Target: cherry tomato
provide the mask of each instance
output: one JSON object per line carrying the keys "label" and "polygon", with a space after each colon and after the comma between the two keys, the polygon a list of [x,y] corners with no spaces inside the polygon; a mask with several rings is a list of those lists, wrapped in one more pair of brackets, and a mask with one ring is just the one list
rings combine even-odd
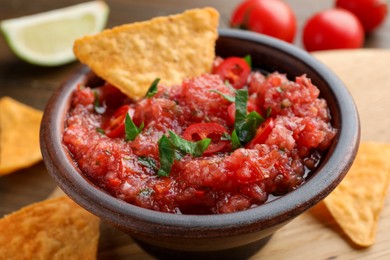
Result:
{"label": "cherry tomato", "polygon": [[[235,119],[235,112],[236,108],[235,107],[235,103],[232,103],[228,108],[229,123],[232,125],[234,125]],[[249,100],[247,104],[247,110],[248,112],[252,112],[254,111],[259,112],[259,111],[257,107],[254,103]]]}
{"label": "cherry tomato", "polygon": [[296,18],[292,10],[286,2],[279,0],[246,0],[236,7],[232,15],[230,23],[231,27],[245,29],[270,36],[292,43],[296,33],[297,25]]}
{"label": "cherry tomato", "polygon": [[251,149],[253,149],[254,148],[256,144],[264,144],[267,139],[269,135],[274,127],[274,122],[272,118],[269,118],[259,127],[255,136],[246,146],[246,148]]}
{"label": "cherry tomato", "polygon": [[251,69],[247,62],[243,58],[235,57],[229,57],[221,62],[219,65],[213,68],[213,74],[220,75],[223,81],[228,81],[234,88],[239,89],[246,85]]}
{"label": "cherry tomato", "polygon": [[206,138],[210,138],[212,140],[210,144],[204,153],[205,154],[212,154],[223,150],[228,143],[228,141],[221,140],[223,134],[227,134],[228,132],[225,127],[217,123],[198,123],[190,125],[183,133],[183,138],[189,141],[198,141]]}
{"label": "cherry tomato", "polygon": [[386,17],[388,10],[388,6],[385,0],[336,0],[336,6],[344,9],[348,10],[357,16],[361,23],[366,33],[370,32],[374,30],[381,24],[382,24]]}
{"label": "cherry tomato", "polygon": [[364,40],[364,31],[362,26],[358,19],[350,12],[343,9],[338,8],[334,9],[330,9],[322,11],[316,14],[308,20],[304,28],[303,35],[303,42],[306,50],[311,51],[334,49],[341,49],[358,48],[362,47]]}
{"label": "cherry tomato", "polygon": [[132,108],[128,105],[123,105],[115,111],[113,115],[101,126],[104,130],[106,135],[111,138],[120,137],[124,135],[125,129],[124,123],[125,123],[126,114],[129,114],[132,118],[134,114],[134,109]]}

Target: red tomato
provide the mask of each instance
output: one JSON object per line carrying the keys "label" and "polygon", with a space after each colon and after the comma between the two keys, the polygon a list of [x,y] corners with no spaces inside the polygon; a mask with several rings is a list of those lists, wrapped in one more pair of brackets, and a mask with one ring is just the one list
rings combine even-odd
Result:
{"label": "red tomato", "polygon": [[115,111],[113,115],[109,118],[109,120],[105,122],[102,126],[104,130],[106,135],[111,138],[120,137],[124,135],[125,129],[124,123],[125,123],[126,114],[129,114],[132,118],[134,114],[134,109],[132,108],[128,105],[123,105]]}
{"label": "red tomato", "polygon": [[231,18],[230,23],[231,27],[245,29],[277,38],[291,43],[294,39],[297,27],[296,18],[292,10],[286,2],[279,0],[246,0],[236,7]]}
{"label": "red tomato", "polygon": [[198,141],[206,138],[210,138],[212,140],[210,144],[204,153],[205,154],[212,154],[223,150],[228,143],[228,141],[221,140],[221,138],[225,132],[227,134],[228,132],[225,127],[217,123],[197,123],[191,125],[185,130],[183,134],[183,138],[189,141]]}
{"label": "red tomato", "polygon": [[223,81],[228,80],[229,82],[234,88],[239,89],[246,85],[251,69],[247,62],[243,58],[235,57],[229,57],[221,62],[218,66],[214,67],[212,73],[215,74],[220,75]]}
{"label": "red tomato", "polygon": [[334,49],[338,49],[361,48],[364,42],[364,31],[362,26],[358,19],[350,12],[346,10],[337,8],[338,9],[330,9],[322,11],[316,14],[308,20],[304,28],[303,35],[303,42],[306,50],[311,51]]}
{"label": "red tomato", "polygon": [[[235,103],[232,103],[228,108],[229,123],[232,125],[234,125],[235,119],[235,109],[236,111]],[[257,107],[254,103],[249,100],[247,104],[247,110],[248,112],[252,112],[254,111],[259,112],[258,108]]]}
{"label": "red tomato", "polygon": [[388,8],[387,4],[385,0],[336,0],[336,7],[342,8],[348,10],[357,16],[361,23],[365,31],[366,32],[370,32],[377,28],[385,19],[387,14]]}
{"label": "red tomato", "polygon": [[256,144],[264,144],[267,139],[269,135],[274,127],[274,122],[272,118],[269,118],[259,127],[255,136],[246,146],[246,148],[251,149],[253,149],[254,148]]}

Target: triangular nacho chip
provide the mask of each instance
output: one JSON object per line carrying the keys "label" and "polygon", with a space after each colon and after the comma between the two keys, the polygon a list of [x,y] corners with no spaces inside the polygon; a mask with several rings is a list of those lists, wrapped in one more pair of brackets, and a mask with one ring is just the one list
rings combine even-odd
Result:
{"label": "triangular nacho chip", "polygon": [[99,235],[99,219],[83,209],[66,196],[56,198],[47,200],[33,204],[0,219],[0,259],[96,259]]}
{"label": "triangular nacho chip", "polygon": [[8,174],[19,169],[31,166],[42,159],[39,143],[39,130],[42,117],[42,112],[31,107],[25,105],[9,97],[4,97],[0,99],[0,175]]}
{"label": "triangular nacho chip", "polygon": [[379,217],[384,205],[390,179],[390,144],[368,143],[361,143],[357,156],[350,170],[347,175],[335,190],[324,200],[325,204],[332,215],[343,230],[354,243],[361,246],[369,246],[374,243]]}
{"label": "triangular nacho chip", "polygon": [[180,14],[163,17],[158,17],[148,21],[140,22],[119,26],[112,29],[108,29],[94,36],[87,36],[77,40],[74,45],[74,53],[81,62],[86,64],[100,77],[117,87],[130,97],[135,99],[143,97],[153,81],[157,78],[161,79],[160,83],[168,85],[180,84],[184,78],[197,76],[210,71],[215,57],[215,42],[218,36],[217,31],[219,16],[218,12],[212,8],[205,8],[201,9],[192,9]]}

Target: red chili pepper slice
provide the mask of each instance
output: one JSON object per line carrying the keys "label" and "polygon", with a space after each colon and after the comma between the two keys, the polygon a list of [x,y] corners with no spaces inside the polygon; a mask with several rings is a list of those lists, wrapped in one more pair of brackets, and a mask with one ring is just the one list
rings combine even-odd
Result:
{"label": "red chili pepper slice", "polygon": [[217,123],[197,123],[191,125],[185,130],[183,134],[183,138],[189,141],[197,141],[201,140],[205,138],[209,138],[212,140],[210,144],[204,153],[205,154],[212,154],[223,150],[229,142],[227,141],[221,140],[224,134],[228,134],[227,129],[223,126]]}
{"label": "red chili pepper slice", "polygon": [[254,148],[256,144],[264,144],[267,139],[269,135],[272,131],[274,127],[274,122],[272,118],[269,118],[259,127],[255,136],[246,146],[246,148],[251,149],[253,149]]}
{"label": "red chili pepper slice", "polygon": [[105,122],[102,126],[107,136],[112,138],[119,137],[123,136],[125,132],[125,122],[126,114],[129,114],[132,118],[134,114],[134,109],[128,105],[124,105],[120,107],[119,107],[109,119],[109,120]]}
{"label": "red chili pepper slice", "polygon": [[235,57],[231,57],[224,60],[217,66],[213,68],[213,74],[220,75],[223,81],[228,81],[234,88],[239,89],[246,85],[248,77],[250,73],[251,69],[247,62],[243,58]]}

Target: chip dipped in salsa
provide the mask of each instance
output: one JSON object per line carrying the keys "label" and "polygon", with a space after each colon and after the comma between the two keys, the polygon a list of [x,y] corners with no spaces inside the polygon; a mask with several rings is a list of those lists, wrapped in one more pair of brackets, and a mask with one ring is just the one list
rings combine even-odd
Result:
{"label": "chip dipped in salsa", "polygon": [[211,73],[184,80],[180,86],[166,86],[159,83],[159,78],[153,82],[144,98],[135,101],[122,94],[116,87],[104,82],[98,86],[79,85],[73,94],[71,107],[67,117],[63,140],[82,172],[97,186],[120,199],[138,206],[158,211],[182,214],[213,214],[239,211],[264,204],[270,197],[283,195],[299,187],[316,167],[320,161],[322,155],[330,145],[337,131],[330,123],[331,119],[326,101],[319,97],[319,90],[304,74],[290,81],[286,75],[275,72],[266,74],[252,69],[248,58],[234,57],[224,58],[216,57]]}

